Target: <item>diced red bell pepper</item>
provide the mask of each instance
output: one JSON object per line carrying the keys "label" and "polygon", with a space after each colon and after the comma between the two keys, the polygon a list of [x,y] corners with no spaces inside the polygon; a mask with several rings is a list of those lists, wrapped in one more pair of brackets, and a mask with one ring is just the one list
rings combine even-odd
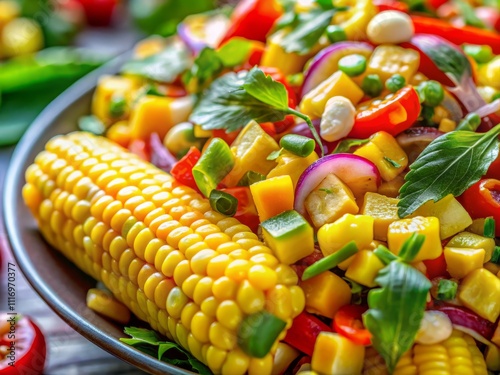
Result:
{"label": "diced red bell pepper", "polygon": [[197,163],[201,156],[201,152],[195,147],[191,147],[187,154],[178,161],[172,168],[170,173],[177,181],[198,191],[199,191],[193,176],[192,170],[195,164]]}
{"label": "diced red bell pepper", "polygon": [[222,45],[230,39],[236,36],[258,41],[265,42],[267,34],[270,32],[276,20],[283,14],[283,10],[280,4],[275,0],[242,0],[237,5],[231,16],[230,25],[220,44]]}
{"label": "diced red bell pepper", "polygon": [[406,3],[396,0],[374,0],[373,2],[375,6],[379,9],[379,13],[380,12],[388,10],[395,10],[406,13],[409,13],[409,7]]}
{"label": "diced red bell pepper", "polygon": [[214,129],[212,132],[213,137],[216,138],[220,138],[225,141],[228,145],[231,145],[232,143],[236,138],[237,137],[241,130],[237,130],[232,132],[226,133],[227,132],[223,129]]}
{"label": "diced red bell pepper", "polygon": [[84,9],[87,20],[88,23],[93,26],[106,26],[110,25],[115,9],[119,2],[118,0],[78,0],[82,5]]}
{"label": "diced red bell pepper", "polygon": [[496,158],[490,166],[484,177],[487,178],[500,180],[500,154],[499,157]]}
{"label": "diced red bell pepper", "polygon": [[379,99],[368,102],[362,102],[358,107],[354,125],[348,136],[350,138],[364,139],[379,131],[384,131],[394,136],[411,127],[418,118],[420,111],[420,103],[418,94],[412,86],[409,85],[404,87],[395,93],[390,98],[381,100]]}
{"label": "diced red bell pepper", "polygon": [[426,275],[429,279],[433,279],[437,277],[448,277],[449,275],[447,271],[447,266],[445,258],[443,252],[438,258],[430,260],[424,260],[423,262],[426,267]]}
{"label": "diced red bell pepper", "polygon": [[460,45],[466,43],[475,44],[479,43],[491,46],[492,49],[495,54],[500,54],[500,34],[487,30],[469,26],[458,27],[442,20],[420,16],[411,16],[415,29],[415,33],[433,34],[442,37],[455,44]]}
{"label": "diced red bell pepper", "polygon": [[367,306],[357,305],[345,305],[340,308],[335,315],[333,322],[333,327],[336,332],[343,336],[344,336],[356,344],[366,346],[371,345],[371,333],[363,326],[362,319],[362,315],[368,308]]}
{"label": "diced red bell pepper", "polygon": [[[459,198],[460,203],[461,203],[473,219],[480,218],[493,217],[497,223],[500,222],[500,180],[487,178],[479,181],[466,190]],[[500,236],[500,225],[496,225],[496,236]]]}
{"label": "diced red bell pepper", "polygon": [[284,342],[290,345],[304,353],[310,356],[312,356],[317,336],[324,331],[331,332],[332,330],[330,327],[314,316],[306,312],[303,312],[294,319],[291,327],[287,332]]}

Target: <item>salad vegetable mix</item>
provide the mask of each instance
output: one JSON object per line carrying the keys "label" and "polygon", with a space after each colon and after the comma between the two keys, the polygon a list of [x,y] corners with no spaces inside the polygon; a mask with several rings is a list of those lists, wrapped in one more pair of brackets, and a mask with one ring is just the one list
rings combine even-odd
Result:
{"label": "salad vegetable mix", "polygon": [[92,114],[80,120],[81,131],[52,139],[27,170],[23,196],[47,241],[109,290],[89,290],[88,306],[126,326],[130,311],[157,332],[128,327],[124,341],[162,360],[204,374],[299,374],[303,375],[408,374],[484,374],[500,372],[500,229],[500,43],[498,2],[416,0],[400,2],[394,0],[308,1],[242,0],[228,17],[228,9],[189,16],[178,26],[178,34],[169,38],[152,37],[140,42],[119,75],[101,77],[93,97]]}

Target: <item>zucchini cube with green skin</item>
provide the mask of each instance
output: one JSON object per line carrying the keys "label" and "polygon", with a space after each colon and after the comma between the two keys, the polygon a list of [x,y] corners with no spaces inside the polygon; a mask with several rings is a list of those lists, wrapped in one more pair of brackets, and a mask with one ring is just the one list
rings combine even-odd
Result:
{"label": "zucchini cube with green skin", "polygon": [[448,247],[463,248],[484,249],[485,253],[484,259],[484,263],[489,262],[491,258],[493,251],[495,247],[495,243],[494,239],[490,238],[466,231],[459,233],[453,237],[451,239],[447,244]]}
{"label": "zucchini cube with green skin", "polygon": [[307,221],[297,212],[293,210],[288,210],[261,223],[264,240],[273,251],[276,257],[284,264],[292,264],[309,255],[314,251],[314,238],[313,229]]}

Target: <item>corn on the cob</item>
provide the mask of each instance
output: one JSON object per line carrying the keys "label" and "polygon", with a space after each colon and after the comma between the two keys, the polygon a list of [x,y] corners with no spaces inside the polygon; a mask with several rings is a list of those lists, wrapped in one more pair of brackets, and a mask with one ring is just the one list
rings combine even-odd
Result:
{"label": "corn on the cob", "polygon": [[47,241],[85,272],[105,284],[108,289],[138,317],[147,322],[156,330],[177,342],[210,367],[214,373],[231,374],[271,374],[277,342],[285,336],[286,328],[279,336],[269,354],[263,358],[251,358],[238,347],[236,334],[240,323],[246,315],[266,310],[285,321],[288,327],[304,307],[304,296],[295,273],[289,266],[282,264],[246,225],[211,210],[209,202],[193,190],[177,183],[172,177],[103,138],[77,132],[52,139],[28,169],[23,195]]}
{"label": "corn on the cob", "polygon": [[[488,373],[485,361],[473,338],[469,335],[458,330],[454,330],[451,336],[447,339],[438,344],[431,345],[415,344],[400,360],[395,368],[394,375],[486,375]],[[366,352],[363,375],[388,375],[387,369],[384,364],[383,360],[374,349],[370,348]]]}

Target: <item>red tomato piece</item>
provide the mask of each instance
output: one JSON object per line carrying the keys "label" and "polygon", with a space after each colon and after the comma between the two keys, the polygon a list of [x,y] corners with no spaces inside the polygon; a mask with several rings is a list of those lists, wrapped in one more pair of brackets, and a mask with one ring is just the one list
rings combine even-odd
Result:
{"label": "red tomato piece", "polygon": [[429,279],[433,279],[437,277],[448,277],[449,275],[447,271],[447,266],[445,258],[443,252],[438,258],[430,260],[424,260],[423,262],[426,267],[426,275]]}
{"label": "red tomato piece", "polygon": [[400,1],[394,0],[374,0],[373,2],[375,6],[377,6],[380,12],[388,10],[395,10],[400,11],[405,13],[409,13],[409,8],[407,4]]}
{"label": "red tomato piece", "polygon": [[225,141],[228,145],[231,145],[238,135],[242,129],[227,133],[224,129],[214,129],[212,132],[213,137],[216,138],[220,138]]}
{"label": "red tomato piece", "polygon": [[201,152],[195,147],[191,147],[187,154],[178,161],[172,168],[170,173],[177,181],[198,191],[199,191],[193,176],[192,170],[195,164],[197,163],[201,156]]}
{"label": "red tomato piece", "polygon": [[362,321],[362,315],[368,308],[367,306],[357,305],[345,305],[339,309],[334,318],[333,323],[333,327],[336,332],[357,344],[366,346],[371,345],[371,334],[368,330],[364,328]]}
{"label": "red tomato piece", "polygon": [[112,19],[115,9],[119,2],[118,0],[78,0],[82,5],[84,9],[88,24],[95,26],[107,26],[111,24]]}
{"label": "red tomato piece", "polygon": [[303,312],[294,319],[291,327],[287,332],[284,342],[290,345],[304,353],[310,356],[312,356],[317,336],[323,331],[330,332],[332,331],[330,327],[314,316],[306,312]]}
{"label": "red tomato piece", "polygon": [[376,99],[366,102],[361,103],[358,108],[353,128],[349,134],[348,138],[353,138],[364,139],[379,131],[384,131],[394,136],[407,129],[417,120],[420,113],[420,103],[418,94],[412,86],[408,85],[398,91],[388,98],[382,100]]}
{"label": "red tomato piece", "polygon": [[[500,223],[500,180],[496,179],[486,178],[479,181],[466,190],[458,199],[473,219],[480,218],[493,217],[497,223]],[[500,225],[496,225],[496,236],[500,236]]]}
{"label": "red tomato piece", "polygon": [[[27,317],[22,317],[16,322],[10,321],[16,317],[5,314],[0,314],[2,325],[0,328],[3,334],[1,341],[1,345],[5,345],[9,347],[14,344],[15,350],[12,356],[8,352],[6,358],[0,358],[0,373],[3,375],[17,375],[24,374],[26,370],[31,374],[41,374],[44,368],[46,356],[46,345],[44,337],[39,327]],[[8,365],[14,361],[15,366]]]}
{"label": "red tomato piece", "polygon": [[142,139],[133,139],[129,144],[128,149],[133,153],[138,156],[142,159],[149,162],[150,160],[150,156],[149,143]]}

